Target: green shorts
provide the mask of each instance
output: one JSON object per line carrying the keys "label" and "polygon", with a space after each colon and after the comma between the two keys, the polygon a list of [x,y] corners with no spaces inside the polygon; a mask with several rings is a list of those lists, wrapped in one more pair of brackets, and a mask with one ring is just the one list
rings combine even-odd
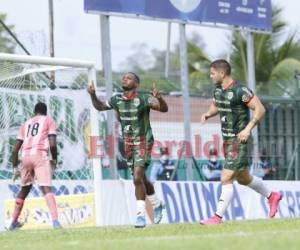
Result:
{"label": "green shorts", "polygon": [[227,169],[235,171],[239,171],[248,168],[249,162],[249,153],[248,149],[249,149],[248,143],[243,144],[238,142],[239,141],[225,141],[223,147],[224,148],[225,162],[224,169]]}
{"label": "green shorts", "polygon": [[151,161],[151,155],[153,144],[154,143],[148,143],[150,144],[142,145],[129,145],[125,144],[125,155],[127,166],[133,169],[135,167],[142,167],[146,169],[150,165]]}

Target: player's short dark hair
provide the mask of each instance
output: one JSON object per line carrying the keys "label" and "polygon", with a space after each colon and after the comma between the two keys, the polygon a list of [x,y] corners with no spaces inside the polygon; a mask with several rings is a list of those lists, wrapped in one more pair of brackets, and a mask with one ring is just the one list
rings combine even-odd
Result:
{"label": "player's short dark hair", "polygon": [[226,60],[222,59],[219,59],[214,61],[210,64],[210,68],[213,68],[219,70],[224,70],[225,73],[228,77],[231,73],[231,65]]}
{"label": "player's short dark hair", "polygon": [[209,149],[209,155],[212,156],[217,156],[218,154],[218,153],[217,149],[212,147],[212,148]]}
{"label": "player's short dark hair", "polygon": [[127,72],[128,74],[132,74],[134,77],[137,83],[140,83],[140,79],[138,75],[136,73],[132,72]]}
{"label": "player's short dark hair", "polygon": [[35,106],[34,111],[35,114],[38,114],[47,115],[47,108],[46,104],[42,102],[38,102]]}
{"label": "player's short dark hair", "polygon": [[167,147],[161,147],[160,150],[161,155],[168,155],[169,153],[169,151]]}

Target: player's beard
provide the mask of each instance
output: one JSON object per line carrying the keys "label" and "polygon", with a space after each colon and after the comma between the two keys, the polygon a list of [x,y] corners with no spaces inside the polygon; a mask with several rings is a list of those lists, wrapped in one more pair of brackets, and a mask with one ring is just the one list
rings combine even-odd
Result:
{"label": "player's beard", "polygon": [[132,87],[122,86],[122,89],[125,91],[130,91],[134,89],[136,87]]}
{"label": "player's beard", "polygon": [[215,83],[215,85],[220,86],[222,85],[222,80],[216,80]]}

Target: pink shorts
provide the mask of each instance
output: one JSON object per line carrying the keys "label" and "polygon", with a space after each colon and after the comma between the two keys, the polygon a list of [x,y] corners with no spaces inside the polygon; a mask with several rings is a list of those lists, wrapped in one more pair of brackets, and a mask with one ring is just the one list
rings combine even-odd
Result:
{"label": "pink shorts", "polygon": [[39,155],[32,155],[28,156],[24,156],[22,159],[21,174],[21,186],[28,186],[32,184],[35,178],[39,186],[49,186],[49,188],[52,184],[52,170],[50,165],[50,161],[45,156]]}

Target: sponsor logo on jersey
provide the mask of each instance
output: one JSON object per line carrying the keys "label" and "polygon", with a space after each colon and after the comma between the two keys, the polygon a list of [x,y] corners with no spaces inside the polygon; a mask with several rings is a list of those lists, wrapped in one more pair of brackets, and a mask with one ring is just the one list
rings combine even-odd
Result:
{"label": "sponsor logo on jersey", "polygon": [[136,109],[119,109],[119,112],[124,113],[125,113],[128,112],[126,113],[130,112],[131,113],[138,112],[138,109],[134,108]]}
{"label": "sponsor logo on jersey", "polygon": [[217,96],[215,97],[220,96],[221,92],[221,91],[218,87],[215,91],[215,96]]}
{"label": "sponsor logo on jersey", "polygon": [[138,107],[140,104],[140,99],[138,98],[134,98],[134,100],[133,101],[135,106]]}
{"label": "sponsor logo on jersey", "polygon": [[137,119],[139,118],[135,116],[133,117],[128,117],[120,116],[120,120],[129,121],[139,120]]}
{"label": "sponsor logo on jersey", "polygon": [[232,93],[234,92],[228,92],[227,97],[230,101],[232,99],[234,94]]}
{"label": "sponsor logo on jersey", "polygon": [[242,99],[242,101],[247,103],[248,101],[249,103],[250,98],[251,97],[247,94],[243,94]]}
{"label": "sponsor logo on jersey", "polygon": [[218,107],[219,112],[220,111],[227,112],[232,112],[232,109],[230,108],[226,108]]}
{"label": "sponsor logo on jersey", "polygon": [[253,97],[253,93],[247,88],[246,87],[242,87],[242,89],[244,92],[244,94],[242,96],[242,101],[245,102],[249,102],[249,100]]}
{"label": "sponsor logo on jersey", "polygon": [[253,94],[248,88],[244,87],[242,87],[242,90],[248,94],[250,96],[254,95]]}

